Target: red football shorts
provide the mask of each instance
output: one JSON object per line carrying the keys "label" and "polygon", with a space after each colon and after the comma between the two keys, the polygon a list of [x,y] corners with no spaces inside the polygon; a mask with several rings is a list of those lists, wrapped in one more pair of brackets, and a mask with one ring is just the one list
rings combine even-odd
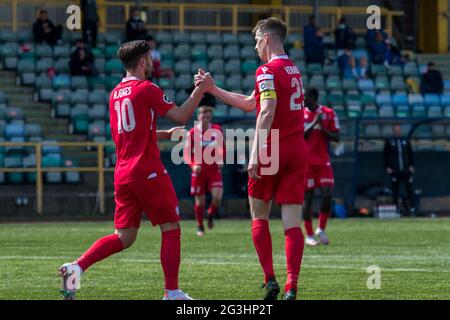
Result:
{"label": "red football shorts", "polygon": [[191,173],[191,185],[190,192],[192,196],[199,195],[203,195],[207,192],[210,192],[212,188],[223,188],[223,183],[221,171],[218,167],[208,167],[202,166],[202,170],[197,174]]}
{"label": "red football shorts", "polygon": [[136,181],[121,185],[114,185],[115,202],[116,206],[114,221],[115,228],[118,229],[133,227],[139,227],[143,213],[145,213],[147,217],[151,222],[153,226],[166,223],[180,221],[179,213],[178,202],[172,182],[168,174],[163,174],[150,179]]}
{"label": "red football shorts", "polygon": [[284,139],[280,139],[279,154],[279,169],[277,173],[273,175],[267,175],[261,176],[261,179],[255,179],[249,178],[248,183],[248,193],[250,197],[266,201],[274,199],[278,205],[287,204],[303,204],[304,198],[304,181],[307,162],[307,147],[302,137],[295,135]]}
{"label": "red football shorts", "polygon": [[306,180],[305,191],[309,191],[319,187],[334,187],[334,175],[333,170],[330,164],[325,165],[308,165],[306,172]]}

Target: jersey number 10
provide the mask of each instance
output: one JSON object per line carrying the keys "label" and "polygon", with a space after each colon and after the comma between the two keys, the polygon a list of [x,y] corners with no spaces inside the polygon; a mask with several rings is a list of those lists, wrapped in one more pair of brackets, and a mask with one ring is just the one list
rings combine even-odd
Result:
{"label": "jersey number 10", "polygon": [[118,122],[118,133],[120,134],[124,132],[130,132],[135,129],[136,125],[135,114],[134,116],[133,105],[129,98],[125,98],[122,102],[116,100],[114,107],[117,114]]}

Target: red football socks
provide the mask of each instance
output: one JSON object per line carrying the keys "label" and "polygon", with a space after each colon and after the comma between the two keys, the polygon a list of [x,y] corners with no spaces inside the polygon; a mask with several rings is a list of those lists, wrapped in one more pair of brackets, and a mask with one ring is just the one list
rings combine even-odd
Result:
{"label": "red football socks", "polygon": [[328,213],[320,212],[319,215],[319,228],[323,230],[325,230],[327,222],[329,215]]}
{"label": "red football socks", "polygon": [[218,207],[213,204],[211,204],[208,210],[208,215],[211,216],[215,217],[216,213],[217,215]]}
{"label": "red football socks", "polygon": [[194,205],[194,209],[195,217],[197,221],[197,226],[203,226],[203,220],[205,208],[204,206],[200,206]]}
{"label": "red football socks", "polygon": [[254,219],[252,222],[252,237],[255,248],[259,258],[260,263],[262,267],[264,274],[264,280],[266,284],[270,278],[275,278],[274,267],[273,269],[272,246],[272,242],[270,233],[269,224],[268,220],[260,219]]}
{"label": "red football socks", "polygon": [[285,246],[287,269],[287,278],[286,282],[285,291],[286,292],[292,289],[297,290],[297,284],[300,271],[303,254],[304,246],[304,237],[301,228],[295,227],[285,230]]}
{"label": "red football socks", "polygon": [[306,231],[307,236],[313,236],[314,234],[312,223],[312,220],[304,220],[305,231]]}
{"label": "red football socks", "polygon": [[114,254],[123,250],[123,245],[118,235],[112,234],[99,239],[76,261],[83,271],[86,271],[89,267],[95,263],[104,259]]}
{"label": "red football socks", "polygon": [[164,274],[165,280],[165,290],[174,290],[178,289],[178,277],[180,262],[180,249],[181,229],[178,229],[162,232],[162,238],[161,245],[160,258]]}

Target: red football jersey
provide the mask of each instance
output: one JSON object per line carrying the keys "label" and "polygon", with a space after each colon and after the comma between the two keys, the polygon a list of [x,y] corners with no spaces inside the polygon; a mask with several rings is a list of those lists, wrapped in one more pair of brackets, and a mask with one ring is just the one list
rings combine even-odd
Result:
{"label": "red football jersey", "polygon": [[158,116],[164,116],[175,104],[169,100],[158,86],[147,80],[140,80],[134,77],[126,77],[111,92],[109,105],[111,133],[116,146],[117,161],[116,163],[114,181],[115,184],[124,184],[135,181],[157,176],[166,172],[165,168],[160,159],[160,152],[157,144],[156,125]]}
{"label": "red football jersey", "polygon": [[[320,124],[317,124],[312,130],[308,137],[305,139],[309,150],[309,159],[308,163],[314,165],[327,165],[330,163],[329,150],[329,142],[326,136],[321,130]],[[319,106],[315,112],[311,112],[307,107],[304,114],[305,120],[305,127],[312,123],[315,117],[319,113],[323,113],[322,125],[329,131],[334,132],[339,132],[340,128],[338,118],[334,110],[325,106]]]}
{"label": "red football jersey", "polygon": [[303,135],[304,125],[303,126],[304,119],[303,112],[304,104],[303,85],[300,72],[293,62],[289,59],[287,55],[282,55],[273,58],[267,63],[259,67],[256,72],[255,95],[257,106],[257,115],[259,115],[260,109],[260,100],[266,98],[277,98],[277,103],[274,118],[271,129],[278,129],[280,138],[287,137],[296,134]]}
{"label": "red football jersey", "polygon": [[[201,162],[195,161],[194,152],[195,149],[194,144],[197,141],[201,143],[201,155],[203,156],[205,148],[209,146],[211,148],[216,148],[215,145],[220,138],[222,142],[217,150],[222,154],[222,163],[226,162],[225,161],[225,138],[221,126],[217,124],[210,124],[208,128],[204,128],[202,129],[199,125],[192,128],[188,131],[186,150],[188,153],[183,155],[186,163],[191,166],[196,164],[200,164],[205,167],[217,168],[217,163],[210,164],[206,164],[202,156]],[[205,135],[205,132],[210,129],[214,129],[210,131],[211,135]],[[211,153],[212,157],[216,156],[215,155],[215,149]],[[218,137],[219,134],[222,137]]]}

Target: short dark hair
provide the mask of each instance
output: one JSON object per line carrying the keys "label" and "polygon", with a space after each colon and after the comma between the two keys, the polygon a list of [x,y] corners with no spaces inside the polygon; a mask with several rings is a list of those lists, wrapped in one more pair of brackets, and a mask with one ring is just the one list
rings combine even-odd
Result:
{"label": "short dark hair", "polygon": [[149,44],[144,40],[135,40],[137,41],[132,41],[122,44],[117,53],[124,66],[127,70],[136,68],[138,64],[141,57],[148,55],[150,48]]}
{"label": "short dark hair", "polygon": [[145,41],[155,41],[154,37],[151,35],[146,35],[145,37]]}
{"label": "short dark hair", "polygon": [[430,67],[435,67],[435,63],[433,62],[429,62],[427,66]]}
{"label": "short dark hair", "polygon": [[317,102],[319,97],[319,93],[317,89],[315,88],[308,88],[305,93],[305,99],[311,99]]}
{"label": "short dark hair", "polygon": [[259,20],[256,25],[253,29],[252,33],[254,37],[258,31],[272,33],[279,37],[279,38],[282,42],[285,40],[287,32],[287,27],[285,23],[281,20],[277,18],[271,17],[270,18]]}
{"label": "short dark hair", "polygon": [[42,8],[39,12],[39,14],[47,13],[46,14],[48,13],[47,10],[43,9]]}

